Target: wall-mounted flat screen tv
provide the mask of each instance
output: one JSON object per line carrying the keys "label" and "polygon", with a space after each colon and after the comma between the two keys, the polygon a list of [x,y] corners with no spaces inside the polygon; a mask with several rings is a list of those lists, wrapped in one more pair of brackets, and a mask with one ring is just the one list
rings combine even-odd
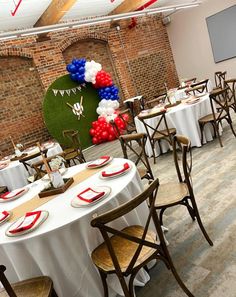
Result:
{"label": "wall-mounted flat screen tv", "polygon": [[213,53],[214,59],[216,63],[229,59],[236,57],[236,5],[234,5],[205,19],[207,23]]}

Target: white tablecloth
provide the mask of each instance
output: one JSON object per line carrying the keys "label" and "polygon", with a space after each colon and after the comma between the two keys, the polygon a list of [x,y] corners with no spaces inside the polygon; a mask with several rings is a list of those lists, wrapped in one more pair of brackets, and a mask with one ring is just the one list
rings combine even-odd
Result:
{"label": "white tablecloth", "polygon": [[[92,250],[100,244],[103,240],[98,229],[90,227],[90,222],[93,216],[97,214],[103,213],[127,201],[142,191],[143,187],[140,177],[134,165],[131,161],[127,161],[132,165],[132,169],[126,174],[115,179],[103,180],[98,177],[99,173],[96,174],[47,203],[40,207],[40,210],[45,210],[49,211],[49,217],[38,229],[31,233],[18,237],[10,238],[5,235],[5,230],[11,223],[6,223],[0,226],[0,263],[7,266],[7,274],[11,281],[21,280],[35,276],[42,275],[49,275],[53,280],[55,288],[59,297],[103,297],[103,291],[100,277],[90,258]],[[92,206],[81,208],[74,208],[70,205],[72,198],[81,191],[92,185],[106,185],[111,187],[112,191],[110,195],[100,202]],[[142,203],[137,210],[135,210],[116,223],[121,228],[131,224],[143,224],[148,210],[146,203]],[[37,194],[42,186],[42,181],[38,181],[30,186],[29,192],[17,200],[10,202],[0,204],[0,210],[9,209],[13,208]],[[109,287],[114,289],[117,293],[122,294],[118,284],[117,278],[109,275],[108,279]],[[85,168],[85,164],[81,164],[68,169],[65,177],[69,177]],[[149,280],[149,275],[143,270],[139,276],[140,286]],[[114,159],[111,164],[120,164],[123,159]],[[111,288],[111,296],[117,295]]]}
{"label": "white tablecloth", "polygon": [[[5,168],[1,170],[0,171],[0,185],[2,185],[7,186],[9,190],[13,190],[17,188],[22,187],[28,184],[27,179],[29,175],[23,164],[18,161],[11,161],[9,165]],[[52,148],[48,149],[47,157],[48,155],[48,157],[61,153],[62,151],[60,144],[56,143],[55,144]],[[28,163],[34,163],[39,161],[41,157],[37,157],[29,161]]]}
{"label": "white tablecloth", "polygon": [[[208,114],[211,114],[212,112],[209,99],[209,95],[208,94],[203,97],[197,103],[193,104],[181,104],[170,109],[168,111],[166,114],[167,123],[169,128],[176,128],[178,134],[186,135],[190,138],[192,146],[200,147],[201,145],[200,128],[198,123],[198,119]],[[204,143],[213,139],[212,133],[212,129],[211,125],[206,125],[204,129]],[[136,116],[135,121],[136,128],[139,133],[146,133],[145,127],[140,120]],[[157,123],[159,117],[155,117],[150,119],[145,120],[150,126],[155,127]],[[147,142],[146,147],[146,151],[149,157],[151,157],[153,153],[151,147],[150,142]],[[162,146],[163,152],[167,151],[169,147],[166,141],[162,141]],[[160,148],[156,147],[156,154],[159,155],[159,149]],[[164,129],[164,126],[160,126],[160,129]]]}

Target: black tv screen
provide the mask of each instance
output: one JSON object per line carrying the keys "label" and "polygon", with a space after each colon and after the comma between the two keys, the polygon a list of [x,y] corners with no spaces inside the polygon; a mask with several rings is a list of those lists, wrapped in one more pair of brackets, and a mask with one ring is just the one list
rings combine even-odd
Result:
{"label": "black tv screen", "polygon": [[226,9],[207,18],[206,19],[207,24],[213,53],[214,59],[216,63],[232,58],[236,57],[236,4]]}

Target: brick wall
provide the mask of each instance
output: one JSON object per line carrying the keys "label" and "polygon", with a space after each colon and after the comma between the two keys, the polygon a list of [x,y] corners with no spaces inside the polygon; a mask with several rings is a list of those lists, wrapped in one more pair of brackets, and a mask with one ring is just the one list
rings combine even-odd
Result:
{"label": "brick wall", "polygon": [[45,139],[49,137],[43,122],[42,111],[42,104],[44,93],[53,81],[62,75],[66,74],[66,65],[74,57],[84,57],[100,62],[105,70],[111,73],[113,80],[120,86],[122,100],[140,94],[153,97],[157,89],[166,82],[170,88],[178,85],[178,79],[169,42],[166,30],[157,16],[139,18],[137,27],[129,29],[126,21],[121,21],[119,32],[116,27],[110,28],[110,24],[106,24],[50,33],[50,40],[38,42],[36,37],[0,42],[0,108],[1,112],[0,121],[0,150],[4,154],[9,153],[12,149],[8,139],[9,134],[13,136],[16,141],[22,142],[35,139]]}

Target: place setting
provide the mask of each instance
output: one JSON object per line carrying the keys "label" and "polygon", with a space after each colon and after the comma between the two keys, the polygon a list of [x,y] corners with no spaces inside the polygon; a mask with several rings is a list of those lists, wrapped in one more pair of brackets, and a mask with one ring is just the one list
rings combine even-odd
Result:
{"label": "place setting", "polygon": [[88,163],[87,162],[86,168],[89,169],[94,169],[102,167],[110,163],[113,159],[113,157],[109,156],[103,156],[99,157],[99,158]]}
{"label": "place setting", "polygon": [[12,191],[10,191],[3,193],[0,194],[0,203],[3,203],[12,201],[21,197],[29,191],[29,188],[28,187],[24,187],[22,188],[16,189]]}
{"label": "place setting", "polygon": [[83,207],[91,206],[99,202],[105,198],[107,198],[111,192],[111,188],[107,186],[92,186],[83,190],[74,197],[71,202],[71,206],[76,208]]}
{"label": "place setting", "polygon": [[7,168],[9,164],[9,162],[4,162],[6,163],[0,163],[0,170]]}
{"label": "place setting", "polygon": [[122,176],[126,174],[131,170],[132,166],[127,162],[126,162],[122,164],[113,165],[115,166],[110,166],[104,170],[100,172],[99,177],[101,179],[111,179],[116,178]]}
{"label": "place setting", "polygon": [[[5,232],[5,235],[9,237],[14,237],[23,235],[31,232],[38,228],[48,217],[49,216],[49,212],[45,210],[40,210],[36,211],[28,212],[26,214],[18,219],[9,226]],[[4,220],[7,221],[7,219]]]}

